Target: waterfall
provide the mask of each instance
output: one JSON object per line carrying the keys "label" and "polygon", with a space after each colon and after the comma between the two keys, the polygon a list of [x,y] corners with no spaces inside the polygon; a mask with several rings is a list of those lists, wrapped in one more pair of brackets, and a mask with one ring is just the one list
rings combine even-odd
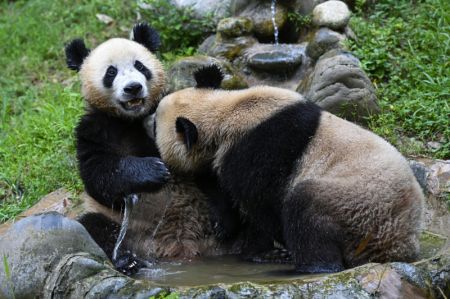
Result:
{"label": "waterfall", "polygon": [[112,259],[114,261],[116,261],[118,252],[121,244],[126,234],[129,222],[130,215],[133,207],[136,203],[138,201],[138,197],[135,193],[125,197],[124,199],[125,203],[124,214],[120,230],[119,235],[113,250]]}
{"label": "waterfall", "polygon": [[278,37],[279,33],[278,28],[277,26],[275,16],[276,18],[276,0],[272,0],[271,6],[272,20],[273,25],[274,29],[274,42],[277,46],[278,44]]}

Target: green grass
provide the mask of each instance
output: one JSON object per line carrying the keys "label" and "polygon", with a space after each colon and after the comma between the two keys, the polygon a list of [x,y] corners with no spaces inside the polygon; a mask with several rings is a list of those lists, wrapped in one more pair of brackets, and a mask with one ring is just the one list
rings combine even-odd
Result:
{"label": "green grass", "polygon": [[[82,191],[82,184],[77,173],[73,131],[79,117],[83,112],[84,105],[80,93],[80,88],[77,74],[65,68],[64,44],[76,37],[84,38],[88,47],[94,47],[108,38],[120,36],[128,37],[131,27],[137,22],[138,8],[134,1],[127,2],[115,0],[68,0],[62,1],[40,0],[0,2],[0,68],[2,72],[0,78],[0,223],[11,218],[32,205],[44,195],[60,187],[64,187],[75,192]],[[179,10],[168,11],[167,0],[147,0],[154,4],[158,11],[139,11],[143,21],[149,22],[160,31],[165,52],[161,57],[166,60],[174,60],[179,55],[192,54],[194,48],[211,25],[208,20],[192,22],[189,26],[175,26],[177,22],[183,24],[192,18],[192,12]],[[112,24],[106,25],[97,19],[96,14],[105,14],[115,19]]]}
{"label": "green grass", "polygon": [[[80,89],[76,73],[66,70],[63,47],[65,43],[74,37],[84,37],[89,46],[94,46],[107,38],[115,36],[128,36],[128,32],[135,20],[134,8],[119,1],[1,1],[0,6],[0,68],[2,72],[0,79],[0,96],[2,105],[0,107],[0,222],[7,220],[34,204],[40,197],[60,187],[64,187],[78,192],[83,188],[77,173],[74,145],[73,130],[78,118],[83,113],[83,103],[79,93]],[[108,26],[97,20],[96,13],[107,14],[115,19],[114,23]]]}
{"label": "green grass", "polygon": [[[450,2],[445,0],[424,0],[420,1],[400,0],[379,0],[374,8],[365,14],[360,12],[352,20],[351,24],[359,40],[352,44],[351,48],[361,60],[364,69],[369,75],[377,88],[379,100],[383,113],[371,119],[370,128],[396,145],[404,154],[411,155],[419,154],[446,159],[450,158]],[[422,145],[435,140],[443,145],[440,149],[434,150]],[[416,143],[404,137],[414,137]]]}

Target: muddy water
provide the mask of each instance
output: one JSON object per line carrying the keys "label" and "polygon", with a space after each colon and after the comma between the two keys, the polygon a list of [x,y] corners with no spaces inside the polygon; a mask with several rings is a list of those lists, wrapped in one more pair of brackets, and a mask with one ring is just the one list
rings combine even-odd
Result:
{"label": "muddy water", "polygon": [[232,283],[245,281],[258,282],[264,281],[293,279],[318,277],[315,275],[298,275],[294,273],[292,265],[274,264],[260,264],[243,261],[237,257],[233,256],[222,256],[218,257],[205,257],[188,261],[180,262],[161,262],[150,267],[142,269],[136,274],[134,278],[143,279],[148,279],[162,285],[179,286],[193,286],[218,283]]}

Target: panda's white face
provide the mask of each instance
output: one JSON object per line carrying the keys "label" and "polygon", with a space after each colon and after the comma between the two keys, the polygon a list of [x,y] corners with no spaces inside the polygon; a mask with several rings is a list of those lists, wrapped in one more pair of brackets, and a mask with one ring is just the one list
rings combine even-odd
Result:
{"label": "panda's white face", "polygon": [[121,116],[134,117],[138,117],[143,115],[156,108],[165,85],[165,78],[163,68],[158,59],[149,51],[141,45],[133,41],[125,39],[115,38],[105,42],[93,50],[83,63],[80,72],[82,84],[83,95],[90,105],[96,108],[113,112]]}

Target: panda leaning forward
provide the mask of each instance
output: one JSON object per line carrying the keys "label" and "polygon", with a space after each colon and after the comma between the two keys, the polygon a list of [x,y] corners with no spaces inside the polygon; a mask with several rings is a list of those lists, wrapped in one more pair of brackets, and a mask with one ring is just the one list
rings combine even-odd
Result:
{"label": "panda leaning forward", "polygon": [[261,250],[257,245],[261,239],[272,239],[283,244],[293,255],[296,271],[303,273],[334,272],[369,262],[413,261],[419,253],[419,230],[422,216],[423,194],[405,158],[390,144],[378,136],[356,125],[324,111],[295,92],[274,87],[260,86],[234,91],[217,90],[223,77],[217,66],[211,65],[194,73],[198,86],[175,92],[162,99],[157,109],[155,120],[156,142],[162,158],[168,166],[181,172],[194,173],[212,169],[217,175],[221,188],[231,196],[231,204],[236,205],[242,218],[249,223],[245,251],[255,253]]}

